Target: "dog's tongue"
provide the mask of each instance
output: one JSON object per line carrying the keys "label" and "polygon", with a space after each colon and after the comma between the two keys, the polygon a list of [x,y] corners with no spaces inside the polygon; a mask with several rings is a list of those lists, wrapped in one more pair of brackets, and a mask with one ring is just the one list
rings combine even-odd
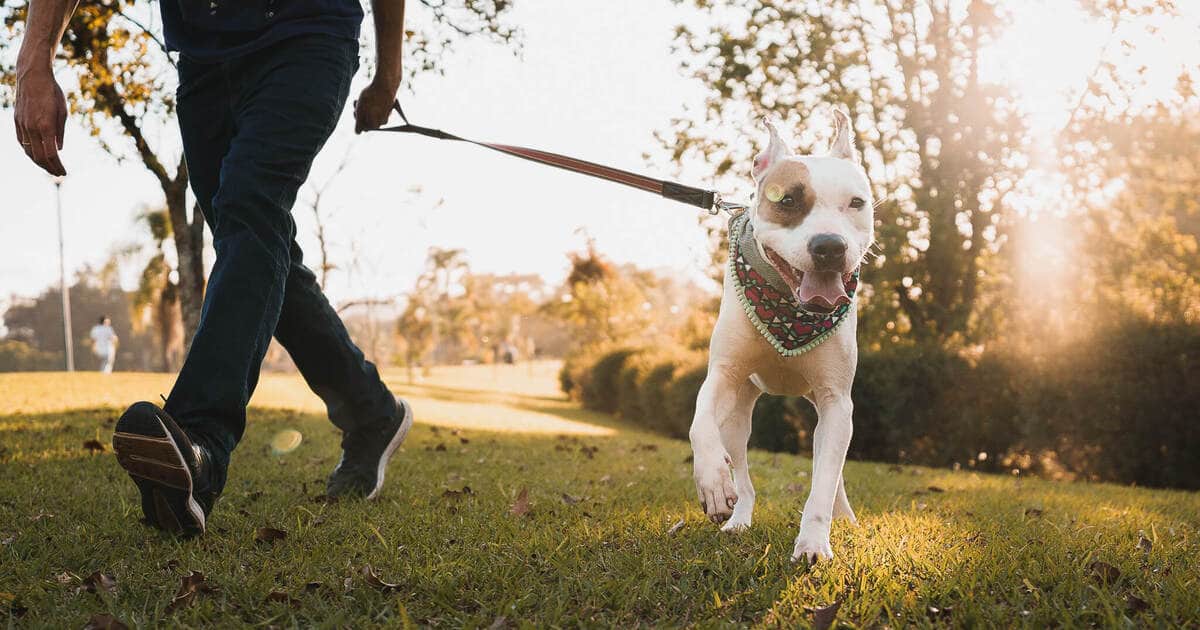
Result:
{"label": "dog's tongue", "polygon": [[807,271],[803,275],[800,285],[796,290],[797,299],[803,304],[815,304],[830,309],[843,304],[849,304],[850,300],[844,288],[841,274],[835,271]]}

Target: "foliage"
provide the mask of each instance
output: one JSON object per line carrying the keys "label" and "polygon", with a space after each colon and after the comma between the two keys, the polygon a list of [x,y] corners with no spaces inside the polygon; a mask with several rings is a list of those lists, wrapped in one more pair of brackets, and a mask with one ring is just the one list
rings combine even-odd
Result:
{"label": "foliage", "polygon": [[0,339],[0,372],[62,370],[65,364],[62,352],[51,352],[34,348],[28,342],[12,339]]}
{"label": "foliage", "polygon": [[627,360],[636,354],[636,350],[628,349],[618,349],[600,355],[587,371],[587,376],[580,384],[580,399],[587,408],[609,413],[617,411],[619,405],[618,388],[618,380]]}
{"label": "foliage", "polygon": [[[138,524],[137,493],[110,453],[90,454],[83,443],[97,439],[107,449],[116,407],[97,408],[101,401],[137,399],[150,386],[135,375],[12,375],[0,377],[0,480],[0,623],[20,627],[81,627],[92,614],[107,612],[131,627],[262,625],[311,627],[444,626],[615,627],[736,626],[809,627],[813,609],[841,600],[836,622],[850,627],[1051,627],[1188,626],[1200,606],[1196,494],[1097,484],[1065,484],[1005,476],[849,462],[844,479],[861,525],[833,524],[834,561],[806,570],[788,562],[811,464],[806,458],[751,451],[750,462],[759,498],[752,530],[738,536],[722,535],[695,506],[687,443],[656,436],[540,394],[553,384],[531,381],[522,367],[498,369],[506,387],[490,391],[472,368],[437,369],[427,386],[404,388],[420,419],[393,463],[380,501],[323,503],[317,482],[337,462],[339,436],[320,411],[253,407],[231,480],[202,540],[180,542]],[[184,577],[198,570],[215,589],[167,613]],[[56,411],[18,412],[5,394],[34,392],[61,405]],[[285,428],[301,431],[305,439],[293,453],[271,456],[270,437]],[[610,434],[533,430],[543,418]],[[97,571],[111,576],[116,589],[88,592],[82,581]],[[1112,565],[1121,578],[1107,583],[1094,579],[1093,561]],[[266,526],[288,531],[274,544],[255,542],[255,531]],[[265,378],[288,392],[306,390],[299,376]],[[530,511],[518,517],[509,510],[525,488]],[[481,431],[476,427],[502,415],[508,431]],[[364,566],[399,589],[380,588],[364,572]],[[465,391],[455,401],[446,400],[446,387]],[[666,531],[681,519],[685,525],[672,536]]]}

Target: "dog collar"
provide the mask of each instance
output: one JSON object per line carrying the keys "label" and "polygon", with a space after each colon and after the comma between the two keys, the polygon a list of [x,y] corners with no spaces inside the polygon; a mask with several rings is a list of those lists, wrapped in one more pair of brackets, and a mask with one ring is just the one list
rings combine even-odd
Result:
{"label": "dog collar", "polygon": [[845,319],[853,304],[861,271],[857,269],[843,286],[852,303],[839,306],[827,314],[813,313],[803,309],[779,274],[758,252],[748,212],[744,212],[730,219],[729,232],[729,256],[728,273],[741,306],[752,324],[782,357],[798,356],[814,348],[832,335]]}

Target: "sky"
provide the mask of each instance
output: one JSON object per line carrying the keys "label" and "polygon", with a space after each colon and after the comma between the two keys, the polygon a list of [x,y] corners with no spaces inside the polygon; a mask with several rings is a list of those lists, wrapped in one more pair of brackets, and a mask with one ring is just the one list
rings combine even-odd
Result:
{"label": "sky", "polygon": [[[695,209],[631,189],[507,157],[470,146],[396,134],[353,135],[349,108],[315,165],[309,183],[322,187],[345,158],[349,164],[328,186],[321,200],[333,260],[341,266],[331,274],[328,290],[332,301],[398,297],[411,287],[431,246],[463,248],[476,272],[538,273],[556,282],[568,272],[567,252],[582,248],[589,236],[608,257],[704,281],[709,250]],[[666,0],[571,0],[524,0],[516,3],[509,21],[522,30],[520,55],[484,41],[461,45],[445,62],[445,74],[420,76],[401,97],[411,121],[475,138],[536,147],[665,178],[676,173],[651,170],[667,161],[653,133],[704,101],[704,87],[683,74],[670,50],[676,26],[693,18],[687,8]],[[1051,3],[1014,3],[1014,25],[989,71],[998,79],[1019,84],[1033,127],[1048,138],[1065,120],[1066,105],[1108,40],[1105,26],[1086,22],[1067,0]],[[117,247],[147,240],[134,220],[142,209],[161,204],[161,193],[151,175],[134,159],[119,163],[77,124],[69,123],[63,159],[69,174],[62,186],[66,267],[100,266]],[[0,116],[0,310],[10,295],[33,296],[58,279],[54,185],[18,150],[9,109]],[[317,249],[308,189],[294,210],[301,242],[311,263]],[[1179,47],[1155,53],[1167,59],[1200,52],[1194,20],[1179,27]],[[703,165],[681,165],[691,184],[706,185]],[[155,131],[167,153],[179,153],[173,131]],[[744,198],[750,186],[744,179],[741,189],[723,191]],[[360,72],[351,97],[367,80]],[[410,12],[424,11],[421,3],[411,3]],[[758,134],[748,120],[744,133]],[[1044,6],[1059,7],[1051,17]]]}

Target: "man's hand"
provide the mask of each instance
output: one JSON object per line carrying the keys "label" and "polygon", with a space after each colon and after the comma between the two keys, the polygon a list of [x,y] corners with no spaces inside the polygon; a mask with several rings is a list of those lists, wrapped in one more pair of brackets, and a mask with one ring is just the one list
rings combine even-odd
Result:
{"label": "man's hand", "polygon": [[64,176],[66,172],[58,154],[63,146],[67,109],[65,98],[51,71],[47,69],[25,73],[17,82],[14,115],[17,138],[27,156],[51,175]]}
{"label": "man's hand", "polygon": [[379,128],[386,123],[392,110],[392,106],[395,101],[396,89],[382,84],[379,80],[374,80],[364,89],[355,104],[355,133],[361,133]]}

